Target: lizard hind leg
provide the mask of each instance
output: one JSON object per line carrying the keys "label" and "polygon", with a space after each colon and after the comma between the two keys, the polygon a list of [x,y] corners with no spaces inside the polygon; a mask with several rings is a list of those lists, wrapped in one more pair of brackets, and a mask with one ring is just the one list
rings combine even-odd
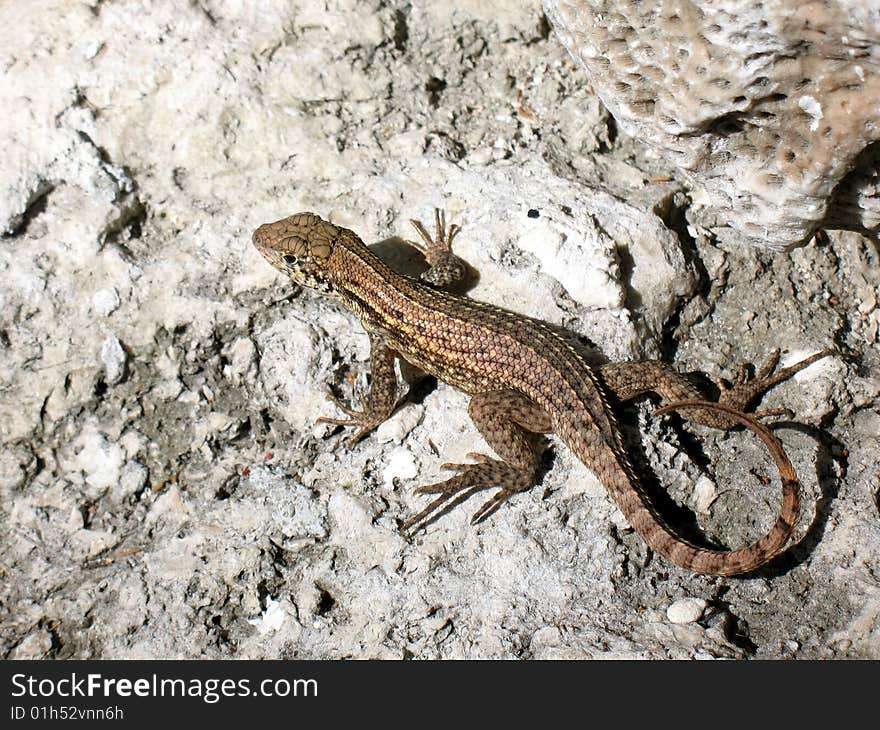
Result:
{"label": "lizard hind leg", "polygon": [[465,262],[452,251],[453,241],[462,228],[456,224],[446,225],[445,211],[435,208],[435,233],[433,237],[419,220],[411,219],[411,224],[422,239],[424,245],[410,240],[405,241],[408,245],[422,253],[430,267],[421,275],[422,280],[447,291],[455,292],[465,287],[468,279],[468,268]]}
{"label": "lizard hind leg", "polygon": [[[620,401],[625,401],[647,392],[656,392],[667,402],[702,401],[709,399],[687,376],[677,372],[671,365],[660,361],[643,361],[614,363],[603,366],[600,372],[606,385]],[[741,412],[760,399],[766,391],[822,358],[837,354],[834,349],[825,349],[788,367],[778,370],[779,350],[774,350],[754,378],[750,378],[751,363],[742,363],[736,380],[731,387],[719,383],[719,404]],[[727,430],[742,424],[721,409],[693,408],[681,414],[690,421],[711,427]],[[791,413],[787,409],[760,410],[753,415],[758,418]]]}
{"label": "lizard hind leg", "polygon": [[477,463],[444,464],[441,468],[459,472],[447,480],[418,488],[415,493],[438,495],[431,503],[401,526],[401,531],[410,534],[428,525],[477,492],[494,488],[498,490],[472,517],[472,524],[483,521],[493,514],[507,499],[534,486],[538,470],[539,455],[530,434],[551,432],[550,419],[546,412],[528,398],[514,391],[493,391],[472,396],[468,412],[477,429],[500,458],[495,458],[482,454],[471,453],[466,456]]}
{"label": "lizard hind leg", "polygon": [[[736,383],[731,387],[722,387],[719,403],[740,411],[744,411],[750,403],[756,400],[768,390],[781,382],[790,378],[816,361],[826,357],[838,354],[832,347],[816,353],[792,365],[777,371],[780,353],[779,349],[773,350],[764,364],[758,371],[754,378],[749,377],[750,363],[741,364]],[[786,411],[784,408],[757,412],[757,417],[765,417]]]}

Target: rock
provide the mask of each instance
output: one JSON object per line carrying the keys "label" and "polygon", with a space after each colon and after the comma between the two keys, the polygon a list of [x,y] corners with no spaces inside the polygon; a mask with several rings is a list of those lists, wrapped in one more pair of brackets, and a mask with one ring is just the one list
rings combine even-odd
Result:
{"label": "rock", "polygon": [[234,378],[241,380],[254,365],[256,354],[256,348],[253,341],[247,337],[237,339],[231,348],[231,372]]}
{"label": "rock", "polygon": [[694,509],[701,514],[708,514],[711,505],[717,498],[717,488],[714,482],[703,474],[697,480],[693,492],[693,498]]}
{"label": "rock", "polygon": [[102,316],[106,317],[118,309],[120,305],[120,299],[117,290],[113,287],[99,289],[93,296],[92,304],[96,312]]}
{"label": "rock", "polygon": [[684,598],[676,601],[667,608],[667,617],[670,622],[674,624],[687,624],[699,620],[708,605],[706,599],[692,598]]}
{"label": "rock", "polygon": [[73,463],[85,476],[86,483],[90,488],[89,493],[91,497],[102,494],[119,482],[125,460],[125,453],[123,448],[116,443],[111,442],[93,426],[82,433],[76,442],[76,454]]}
{"label": "rock", "polygon": [[[799,658],[877,656],[876,515],[877,257],[872,244],[853,233],[773,259],[710,243],[680,182],[662,182],[671,165],[616,128],[534,3],[437,3],[288,0],[236,3],[109,3],[40,2],[0,2],[0,131],[5,155],[0,175],[0,341],[0,568],[6,653],[112,659],[187,657],[646,658],[745,655],[724,643],[725,631],[669,622],[660,599],[724,586],[724,603],[738,610],[737,643],[761,659],[790,656],[784,641],[796,638]],[[513,497],[479,526],[468,521],[494,490],[474,495],[410,539],[398,527],[432,501],[413,488],[452,477],[440,464],[467,460],[468,451],[492,454],[468,416],[468,395],[422,379],[393,419],[350,449],[351,428],[312,428],[320,415],[340,415],[324,398],[328,388],[353,407],[370,384],[368,335],[342,303],[296,287],[264,261],[250,241],[256,225],[311,209],[356,231],[387,263],[415,276],[422,260],[399,240],[413,237],[407,218],[431,223],[436,205],[463,227],[454,248],[476,271],[471,296],[565,328],[597,363],[652,356],[716,377],[734,377],[739,359],[759,359],[775,345],[787,356],[834,343],[863,352],[857,366],[838,358],[829,373],[780,383],[758,407],[791,406],[805,431],[776,430],[804,482],[805,521],[821,495],[833,495],[833,509],[798,565],[764,581],[697,578],[649,551],[595,477],[554,435],[542,436],[541,483]],[[693,504],[687,491],[705,471],[726,491],[698,525],[727,545],[742,545],[772,521],[777,489],[759,487],[753,474],[775,477],[765,449],[750,436],[649,420],[642,435],[635,414],[650,409],[646,399],[619,412],[627,442],[641,449],[677,504]],[[820,134],[830,114],[822,95],[807,89],[822,109],[795,106],[808,134]]]}
{"label": "rock", "polygon": [[100,357],[105,369],[107,384],[114,385],[120,382],[124,376],[127,357],[125,352],[118,338],[111,334],[105,339],[101,349]]}
{"label": "rock", "polygon": [[253,619],[248,619],[248,623],[256,627],[259,634],[263,636],[272,633],[281,629],[288,618],[288,614],[282,606],[280,602],[271,597],[267,597],[266,602],[266,609],[259,618]]}
{"label": "rock", "polygon": [[47,657],[52,647],[52,638],[50,633],[44,629],[35,629],[24,638],[10,653],[9,658],[13,660],[29,660],[42,659]]}
{"label": "rock", "polygon": [[775,249],[788,248],[808,239],[820,226],[876,233],[880,225],[880,152],[875,144],[880,137],[880,21],[873,0],[825,0],[807,5],[794,0],[719,5],[708,0],[678,0],[660,5],[621,0],[544,0],[544,7],[559,38],[586,71],[590,83],[623,129],[663,154],[695,187],[694,201],[704,209],[699,216],[721,239]]}
{"label": "rock", "polygon": [[389,419],[384,422],[376,429],[375,438],[381,443],[391,442],[400,444],[420,422],[424,414],[424,409],[411,404],[407,404],[401,408]]}
{"label": "rock", "polygon": [[121,500],[127,499],[135,494],[146,486],[148,477],[148,472],[145,466],[136,461],[129,461],[123,467],[118,481],[114,490],[114,495],[116,499]]}
{"label": "rock", "polygon": [[387,465],[382,472],[382,478],[386,487],[392,487],[395,479],[405,480],[414,478],[418,473],[418,466],[413,455],[409,449],[403,445],[394,449],[389,456],[387,460]]}

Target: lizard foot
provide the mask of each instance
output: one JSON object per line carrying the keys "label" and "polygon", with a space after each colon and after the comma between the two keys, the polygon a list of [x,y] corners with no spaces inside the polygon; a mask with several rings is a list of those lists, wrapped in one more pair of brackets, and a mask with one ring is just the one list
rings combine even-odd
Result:
{"label": "lizard foot", "polygon": [[346,405],[332,393],[328,393],[327,398],[349,417],[344,419],[327,417],[322,416],[316,419],[316,423],[327,423],[342,426],[358,426],[359,430],[349,437],[347,446],[352,447],[375,429],[385,419],[377,418],[370,412],[364,397],[360,396],[361,405],[363,410],[359,411]]}
{"label": "lizard foot", "polygon": [[[730,388],[723,383],[719,385],[721,392],[718,403],[739,411],[744,411],[750,403],[775,385],[789,378],[818,360],[831,355],[838,354],[835,349],[826,349],[806,358],[795,364],[774,373],[779,360],[780,350],[775,348],[753,379],[749,375],[752,365],[748,363],[742,363],[735,383]],[[790,413],[787,409],[773,409],[756,412],[754,415],[759,418]]]}
{"label": "lizard foot", "polygon": [[450,290],[463,285],[467,278],[468,271],[465,262],[452,252],[452,242],[462,228],[456,224],[450,224],[447,230],[444,210],[435,209],[435,235],[432,237],[420,221],[411,218],[411,223],[425,244],[408,240],[404,242],[421,253],[431,267],[421,275],[423,280],[442,288]]}
{"label": "lizard foot", "polygon": [[478,509],[471,519],[471,524],[477,524],[492,515],[509,498],[530,488],[534,483],[533,475],[526,470],[482,454],[469,453],[466,458],[474,459],[477,463],[448,463],[441,465],[441,469],[457,471],[456,475],[445,481],[416,488],[415,493],[440,495],[420,512],[402,524],[400,532],[412,534],[426,527],[477,492],[487,489],[498,488],[497,492]]}
{"label": "lizard foot", "polygon": [[452,252],[452,242],[462,228],[456,224],[450,224],[447,232],[444,210],[435,207],[435,236],[431,236],[423,224],[417,220],[410,218],[410,222],[424,242],[424,245],[407,239],[406,243],[423,254],[428,262],[432,264],[438,259]]}

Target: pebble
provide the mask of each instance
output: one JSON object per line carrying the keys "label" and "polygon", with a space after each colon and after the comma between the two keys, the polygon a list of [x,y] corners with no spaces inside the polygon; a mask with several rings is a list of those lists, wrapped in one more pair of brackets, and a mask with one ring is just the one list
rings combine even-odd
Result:
{"label": "pebble", "polygon": [[251,367],[255,361],[256,355],[256,349],[255,345],[251,339],[247,337],[243,337],[236,340],[231,349],[231,372],[234,377],[240,379],[244,376]]}
{"label": "pebble", "polygon": [[256,627],[260,635],[264,636],[279,630],[285,622],[288,615],[280,603],[269,596],[266,603],[266,610],[262,613],[260,617],[253,619],[247,619],[248,623]]}
{"label": "pebble", "polygon": [[402,446],[395,449],[388,458],[387,465],[382,473],[383,482],[386,486],[391,487],[395,478],[404,479],[412,479],[418,474],[418,468],[413,455],[407,448]]}
{"label": "pebble", "polygon": [[712,480],[705,476],[700,476],[695,484],[693,492],[693,501],[695,511],[701,514],[709,514],[709,508],[713,502],[718,498],[717,489],[715,484]]}
{"label": "pebble", "polygon": [[147,483],[149,474],[145,466],[136,461],[132,460],[126,463],[122,468],[119,478],[113,486],[114,495],[119,499],[125,499],[130,497],[142,489]]}
{"label": "pebble", "polygon": [[95,311],[102,316],[107,317],[120,306],[120,298],[116,289],[112,287],[99,289],[95,292],[92,298],[92,304]]}
{"label": "pebble", "polygon": [[702,615],[707,606],[707,602],[705,599],[691,598],[687,598],[676,601],[667,608],[667,617],[670,622],[674,624],[685,624],[697,621]]}
{"label": "pebble", "polygon": [[377,428],[376,435],[376,439],[381,443],[389,443],[387,442],[401,443],[420,422],[424,414],[424,407],[406,407],[397,412],[394,416],[385,421]]}
{"label": "pebble", "polygon": [[121,381],[125,371],[126,358],[126,354],[120,342],[116,336],[111,334],[105,340],[102,346],[100,356],[105,369],[107,384],[114,385]]}

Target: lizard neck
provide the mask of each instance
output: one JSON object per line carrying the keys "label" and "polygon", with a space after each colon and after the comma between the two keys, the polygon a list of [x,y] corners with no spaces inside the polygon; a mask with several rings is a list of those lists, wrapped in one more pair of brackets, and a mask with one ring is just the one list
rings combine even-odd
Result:
{"label": "lizard neck", "polygon": [[384,263],[359,240],[353,241],[345,240],[335,247],[330,264],[335,292],[341,301],[360,318],[365,327],[369,330],[382,325],[393,328],[398,325],[405,310],[405,290],[413,284],[408,278],[396,272]]}

